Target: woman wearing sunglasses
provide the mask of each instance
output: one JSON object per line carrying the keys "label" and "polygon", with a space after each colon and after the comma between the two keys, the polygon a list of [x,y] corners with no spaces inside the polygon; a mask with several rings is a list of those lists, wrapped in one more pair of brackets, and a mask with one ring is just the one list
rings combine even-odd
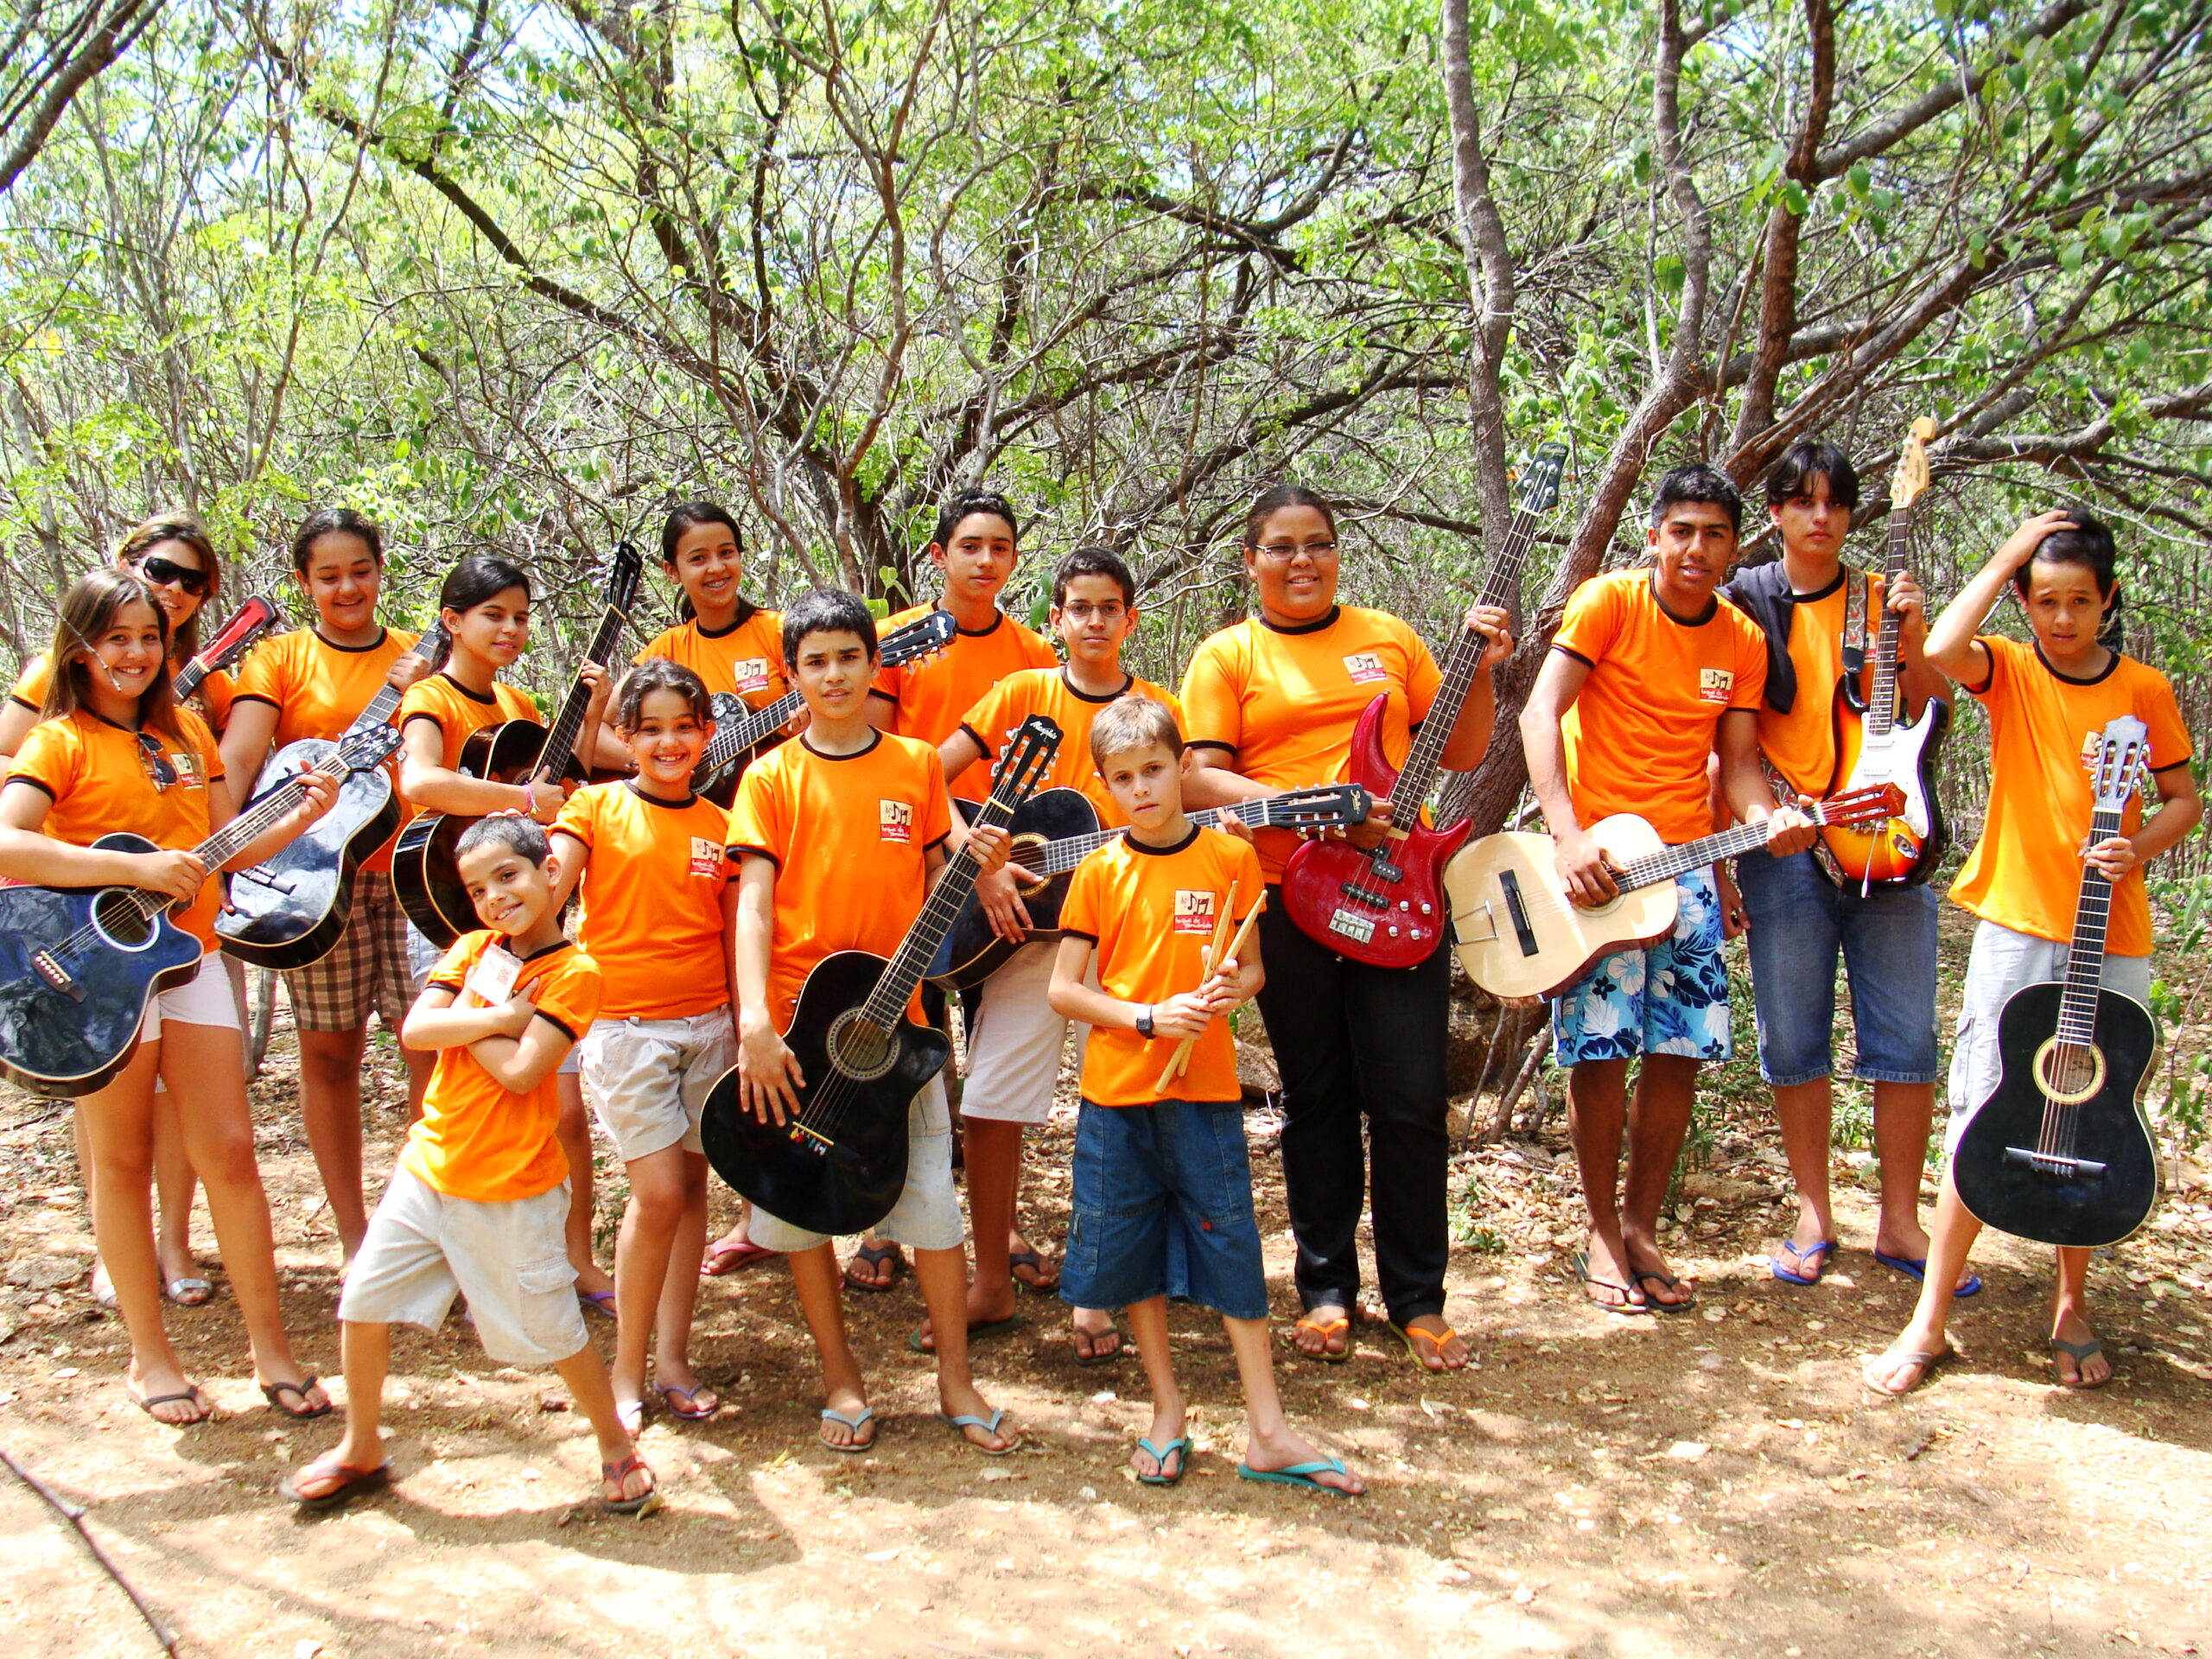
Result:
{"label": "woman wearing sunglasses", "polygon": [[[130,886],[170,897],[175,923],[209,948],[220,888],[192,850],[235,814],[213,734],[200,716],[172,701],[168,619],[136,575],[111,569],[81,577],[62,598],[41,721],[25,738],[0,792],[0,878],[48,887]],[[290,1417],[317,1417],[331,1409],[327,1398],[293,1356],[281,1323],[270,1214],[256,1163],[235,1007],[226,976],[210,952],[192,979],[150,1000],[134,1055],[112,1083],[77,1102],[97,1243],[132,1344],[126,1386],[135,1402],[162,1423],[188,1427],[213,1414],[213,1403],[185,1374],[163,1327],[150,1201],[157,1077],[175,1103],[185,1151],[206,1186],[210,1214],[249,1334],[256,1380],[273,1409]],[[330,809],[336,787],[327,774],[306,773],[306,800],[230,861],[241,869],[268,857]],[[118,830],[141,835],[160,850],[138,854],[95,850],[89,843]]]}
{"label": "woman wearing sunglasses", "polygon": [[[198,650],[198,613],[220,584],[221,565],[211,540],[196,521],[183,514],[164,512],[133,526],[116,550],[114,563],[137,575],[168,620],[171,672],[182,667]],[[202,1275],[191,1250],[189,1231],[195,1184],[173,1103],[164,1091],[157,1110],[156,1175],[160,1218],[157,1244],[165,1294],[179,1306],[197,1306],[213,1296],[213,1285]],[[6,768],[41,715],[51,680],[49,653],[41,653],[27,663],[10,696],[0,706],[0,769]],[[232,678],[220,671],[206,676],[189,703],[220,739],[232,702]],[[95,1266],[92,1292],[103,1306],[116,1305],[104,1266]],[[90,1166],[80,1122],[78,1149],[81,1166]],[[233,995],[242,1001],[242,972],[231,973]],[[226,969],[239,967],[226,959]]]}

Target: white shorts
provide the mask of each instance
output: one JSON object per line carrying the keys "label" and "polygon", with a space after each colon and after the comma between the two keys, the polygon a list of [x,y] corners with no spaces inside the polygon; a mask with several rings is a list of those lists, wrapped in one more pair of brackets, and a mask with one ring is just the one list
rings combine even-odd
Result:
{"label": "white shorts", "polygon": [[[949,1106],[940,1074],[918,1092],[910,1108],[908,1164],[906,1185],[894,1207],[874,1231],[881,1237],[919,1249],[957,1249],[965,1244],[965,1228],[952,1176]],[[826,1243],[830,1236],[803,1230],[772,1216],[755,1204],[749,1231],[752,1242],[779,1253],[797,1254]]]}
{"label": "white shorts", "polygon": [[141,1042],[159,1039],[164,1021],[238,1031],[239,1027],[237,1007],[228,974],[218,952],[207,951],[202,956],[192,977],[170,989],[162,991],[149,1001],[137,1035]]}
{"label": "white shorts", "polygon": [[[2004,1069],[1998,1040],[1999,1016],[2011,995],[2030,984],[2063,981],[2069,952],[2068,944],[2017,931],[1985,919],[1979,922],[1972,944],[1948,1077],[1949,1120],[1946,1133],[1946,1153],[1955,1152],[1967,1122],[1998,1087]],[[2101,984],[2149,1006],[2152,975],[2150,957],[2107,955],[2101,964]]]}
{"label": "white shorts", "polygon": [[[1047,995],[1058,946],[1058,940],[1025,944],[982,986],[980,1008],[968,1034],[965,1082],[960,1107],[963,1117],[1036,1125],[1046,1122],[1058,1079],[1070,1022],[1051,1008]],[[1075,1027],[1077,1066],[1090,1027]]]}
{"label": "white shorts", "polygon": [[456,1293],[464,1294],[485,1352],[501,1364],[550,1366],[577,1354],[588,1342],[564,1242],[570,1191],[566,1182],[531,1198],[505,1202],[475,1202],[443,1194],[404,1167],[395,1170],[346,1275],[337,1316],[345,1321],[374,1324],[406,1323],[435,1331],[442,1323]]}
{"label": "white shorts", "polygon": [[715,1083],[737,1065],[737,1040],[730,1008],[726,1005],[703,1014],[671,1019],[595,1020],[572,1052],[582,1056],[582,1085],[601,1126],[626,1163],[679,1144],[687,1152],[703,1153],[699,1127],[706,1101]]}

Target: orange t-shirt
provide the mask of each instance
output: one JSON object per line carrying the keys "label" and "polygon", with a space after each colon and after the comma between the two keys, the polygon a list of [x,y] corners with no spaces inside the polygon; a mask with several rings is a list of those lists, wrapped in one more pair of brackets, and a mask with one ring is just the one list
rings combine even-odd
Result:
{"label": "orange t-shirt", "polygon": [[[927,852],[946,839],[951,828],[941,766],[933,747],[915,739],[880,732],[868,748],[848,756],[823,756],[802,739],[785,744],[748,769],[741,779],[728,821],[728,849],[733,857],[756,853],[776,862],[770,987],[771,1014],[779,1030],[787,1029],[806,976],[826,957],[848,949],[893,956],[927,893]],[[918,988],[908,1016],[920,1018]]]}
{"label": "orange t-shirt", "polygon": [[734,693],[754,710],[783,696],[788,689],[782,652],[782,620],[779,613],[747,606],[729,628],[719,633],[708,633],[696,620],[662,632],[634,656],[633,664],[656,657],[666,658],[696,672],[710,693]]}
{"label": "orange t-shirt", "polygon": [[[43,721],[28,734],[7,777],[41,788],[54,802],[39,831],[60,842],[85,848],[111,832],[134,833],[165,849],[194,849],[212,834],[209,788],[224,776],[213,736],[199,715],[188,708],[175,711],[182,739],[154,732],[177,783],[156,789],[139,734],[81,709],[69,716]],[[212,871],[188,907],[171,913],[175,925],[213,949],[212,925],[220,906],[221,881]]]}
{"label": "orange t-shirt", "polygon": [[581,887],[582,912],[575,936],[605,976],[602,1019],[677,1019],[708,1012],[729,1003],[722,943],[721,897],[731,874],[726,848],[728,819],[722,809],[696,796],[681,804],[648,797],[627,780],[588,786],[569,797],[552,830],[582,842],[590,853]]}
{"label": "orange t-shirt", "polygon": [[[1982,835],[1950,887],[1949,898],[1978,917],[2037,938],[2063,942],[2071,938],[2083,867],[2078,850],[2089,830],[2094,799],[2084,761],[2109,720],[2131,714],[2143,719],[2149,731],[2151,769],[2161,771],[2184,765],[2192,758],[2190,737],[2166,677],[2138,660],[2116,653],[2104,675],[2088,683],[2063,677],[2047,664],[2036,645],[1999,637],[1981,636],[1993,668],[1986,685],[1966,688],[1981,702],[1991,726],[1991,785]],[[2139,866],[2113,885],[2105,948],[2113,956],[2147,957],[2153,948],[2144,870]],[[2144,815],[2139,790],[2125,814],[2124,833],[2133,835]]]}
{"label": "orange t-shirt", "polygon": [[[1776,711],[1762,696],[1757,716],[1758,746],[1770,764],[1800,793],[1819,798],[1833,782],[1836,760],[1834,715],[1834,689],[1843,673],[1843,653],[1849,596],[1847,569],[1826,589],[1793,598],[1788,652],[1796,677],[1796,693],[1789,713]],[[1885,587],[1881,574],[1868,575],[1866,666],[1861,677],[1861,694],[1871,689],[1872,664],[1879,635]]]}
{"label": "orange t-shirt", "polygon": [[[184,705],[200,715],[215,733],[219,734],[226,726],[234,693],[234,682],[230,673],[219,670],[209,672]],[[35,714],[41,711],[51,677],[48,653],[42,652],[27,662],[10,695],[13,700]]]}
{"label": "orange t-shirt", "polygon": [[1095,717],[1104,708],[1124,696],[1143,696],[1164,704],[1175,715],[1179,729],[1183,723],[1180,702],[1173,693],[1132,676],[1122,690],[1101,697],[1078,692],[1069,681],[1065,667],[1026,669],[1003,678],[969,710],[959,726],[982,747],[984,754],[962,776],[980,775],[988,796],[991,766],[1001,753],[1010,734],[1026,718],[1041,714],[1058,724],[1063,740],[1040,788],[1068,788],[1082,792],[1097,810],[1102,827],[1116,827],[1126,823],[1096,769],[1090,751],[1090,730]]}
{"label": "orange t-shirt", "polygon": [[[569,1163],[556,1134],[561,1110],[557,1071],[550,1071],[527,1095],[509,1091],[486,1071],[465,1044],[440,1049],[423,1104],[423,1116],[410,1129],[399,1165],[442,1193],[477,1203],[512,1202],[537,1196],[560,1185],[569,1177]],[[601,974],[589,956],[565,939],[524,960],[515,988],[528,994],[540,1017],[575,1041],[600,1012]],[[507,936],[488,930],[466,933],[449,949],[427,982],[453,992],[459,1005],[479,1008],[490,1005],[465,985],[470,971],[492,944],[505,945]]]}
{"label": "orange t-shirt", "polygon": [[479,696],[442,671],[419,681],[403,696],[397,721],[403,732],[418,719],[431,719],[439,726],[443,740],[442,765],[449,770],[458,766],[467,739],[484,728],[517,718],[543,723],[537,707],[523,691],[504,682],[494,682],[491,696]]}
{"label": "orange t-shirt", "polygon": [[[1096,983],[1108,996],[1150,1006],[1201,986],[1205,951],[1236,887],[1230,938],[1264,893],[1258,855],[1250,845],[1220,830],[1193,827],[1185,839],[1173,849],[1147,847],[1125,834],[1090,854],[1075,870],[1060,913],[1064,931],[1095,943]],[[1144,1039],[1134,1029],[1093,1027],[1084,1053],[1081,1092],[1086,1100],[1109,1107],[1148,1105],[1164,1097],[1155,1085],[1176,1044]],[[1194,1102],[1229,1102],[1242,1097],[1232,1035],[1226,1018],[1216,1018],[1193,1046],[1185,1074],[1174,1081],[1166,1097]]]}
{"label": "orange t-shirt", "polygon": [[[1427,716],[1442,677],[1429,648],[1411,626],[1384,612],[1340,606],[1318,622],[1285,630],[1254,618],[1230,626],[1203,640],[1191,661],[1181,690],[1185,741],[1230,748],[1234,771],[1277,790],[1345,781],[1352,734],[1360,715],[1377,696],[1388,696],[1382,734],[1387,759],[1400,765],[1410,747],[1410,730]],[[1288,830],[1262,830],[1255,837],[1268,881],[1276,882],[1298,837]]]}
{"label": "orange t-shirt", "polygon": [[1577,817],[1585,827],[1618,812],[1643,817],[1669,844],[1679,844],[1713,832],[1713,816],[1707,765],[1722,714],[1732,709],[1757,710],[1763,702],[1766,671],[1765,641],[1758,625],[1735,607],[1714,598],[1705,618],[1687,624],[1666,613],[1655,596],[1652,570],[1640,567],[1599,575],[1582,583],[1570,600],[1553,646],[1588,664],[1592,671],[1563,723],[1570,791]]}
{"label": "orange t-shirt", "polygon": [[[1057,666],[1058,658],[1051,644],[1033,631],[1002,613],[990,628],[976,632],[960,630],[946,650],[878,673],[871,695],[889,699],[897,709],[891,730],[935,747],[942,743],[989,690],[1007,676],[1025,669]],[[979,802],[989,795],[988,769],[971,767],[952,784],[956,797]],[[939,607],[926,605],[911,607],[879,624],[880,639]]]}
{"label": "orange t-shirt", "polygon": [[[258,701],[278,710],[271,750],[306,738],[338,741],[385,685],[392,664],[416,644],[418,635],[388,628],[376,645],[349,648],[331,644],[310,626],[261,643],[243,666],[235,684],[234,701]],[[391,843],[388,842],[361,866],[365,870],[385,871],[391,868]]]}

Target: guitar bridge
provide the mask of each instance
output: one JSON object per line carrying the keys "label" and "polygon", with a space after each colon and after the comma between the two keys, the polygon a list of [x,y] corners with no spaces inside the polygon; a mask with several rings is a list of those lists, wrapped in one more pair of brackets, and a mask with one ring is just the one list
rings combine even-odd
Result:
{"label": "guitar bridge", "polygon": [[835,1145],[834,1141],[803,1123],[794,1121],[788,1125],[789,1137],[793,1143],[812,1152],[818,1156],[824,1156]]}
{"label": "guitar bridge", "polygon": [[2102,1162],[2044,1154],[2033,1149],[2007,1147],[2004,1154],[2004,1161],[2008,1164],[2027,1166],[2042,1174],[2064,1179],[2100,1180],[2107,1174],[2108,1166]]}
{"label": "guitar bridge", "polygon": [[30,964],[48,988],[67,996],[81,1004],[86,997],[83,988],[49,950],[41,950],[30,955]]}
{"label": "guitar bridge", "polygon": [[1529,922],[1516,871],[1507,870],[1501,873],[1500,880],[1516,937],[1516,942],[1524,957],[1533,957],[1538,954],[1539,945]]}

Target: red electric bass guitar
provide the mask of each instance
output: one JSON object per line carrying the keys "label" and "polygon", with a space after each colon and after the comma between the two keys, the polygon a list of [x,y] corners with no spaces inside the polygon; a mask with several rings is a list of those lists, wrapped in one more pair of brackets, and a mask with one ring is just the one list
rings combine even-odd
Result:
{"label": "red electric bass guitar", "polygon": [[[1378,968],[1407,969],[1426,961],[1446,934],[1448,912],[1441,888],[1441,869],[1464,842],[1471,826],[1465,817],[1439,828],[1424,817],[1426,801],[1436,785],[1443,749],[1471,689],[1487,640],[1467,627],[1449,653],[1435,696],[1401,769],[1385,757],[1382,734],[1388,696],[1377,696],[1363,713],[1352,734],[1348,779],[1390,803],[1392,829],[1379,847],[1363,850],[1342,842],[1310,842],[1296,849],[1286,864],[1281,889],[1287,914],[1308,936],[1345,956]],[[1558,443],[1538,448],[1522,480],[1519,499],[1501,552],[1486,576],[1482,601],[1493,606],[1509,603],[1541,517],[1555,506],[1567,449]]]}

